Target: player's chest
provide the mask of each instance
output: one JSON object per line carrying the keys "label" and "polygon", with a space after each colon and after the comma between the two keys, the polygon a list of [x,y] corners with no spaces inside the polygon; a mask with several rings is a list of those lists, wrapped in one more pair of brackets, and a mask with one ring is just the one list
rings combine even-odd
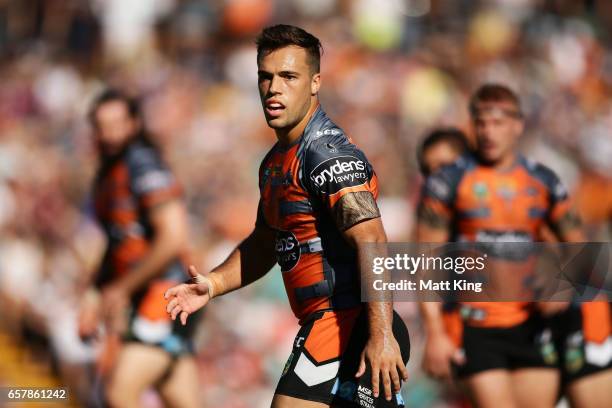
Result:
{"label": "player's chest", "polygon": [[548,193],[544,185],[537,180],[520,172],[506,174],[495,174],[487,173],[470,175],[459,184],[457,191],[456,207],[459,217],[465,220],[489,220],[493,222],[502,221],[535,221],[543,219],[547,215],[548,203]]}
{"label": "player's chest", "polygon": [[129,214],[133,214],[137,212],[137,204],[131,189],[129,174],[126,166],[120,165],[116,165],[109,169],[97,180],[94,190],[94,199],[96,215],[103,221],[111,221],[123,218]]}
{"label": "player's chest", "polygon": [[293,152],[289,152],[273,154],[262,167],[260,175],[260,188],[261,200],[263,207],[264,215],[269,225],[278,228],[287,228],[288,224],[294,219],[296,214],[303,214],[309,211],[309,205],[308,196],[306,192],[299,181],[300,171],[300,164],[298,159]]}

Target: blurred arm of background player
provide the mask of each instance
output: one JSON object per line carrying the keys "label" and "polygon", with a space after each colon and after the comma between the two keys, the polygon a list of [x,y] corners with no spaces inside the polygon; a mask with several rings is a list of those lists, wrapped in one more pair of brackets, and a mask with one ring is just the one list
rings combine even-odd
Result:
{"label": "blurred arm of background player", "polygon": [[262,277],[276,264],[275,241],[275,234],[273,230],[262,223],[257,223],[252,233],[234,249],[227,259],[220,265],[212,270],[207,276],[199,274],[194,266],[189,266],[189,273],[194,283],[187,283],[176,286],[168,290],[165,294],[165,298],[169,300],[167,310],[174,321],[178,315],[185,325],[188,315],[205,306],[211,298],[224,294],[248,285]]}
{"label": "blurred arm of background player", "polygon": [[[586,238],[583,232],[580,219],[576,211],[570,207],[562,216],[555,218],[554,215],[548,221],[548,226],[552,231],[555,238],[562,242],[585,242]],[[569,302],[538,302],[537,305],[538,310],[545,316],[550,316],[563,311],[569,306]]]}
{"label": "blurred arm of background player", "polygon": [[[423,357],[423,369],[434,378],[447,379],[451,378],[451,361],[457,364],[464,364],[464,357],[458,348],[446,333],[444,328],[442,316],[442,303],[438,302],[420,302],[420,308],[423,318],[426,337],[426,342]],[[420,218],[417,227],[417,242],[440,243],[448,242],[450,236],[450,232],[447,225],[436,224],[435,226]]]}
{"label": "blurred arm of background player", "polygon": [[104,318],[112,330],[120,332],[124,325],[122,320],[131,295],[156,276],[160,274],[168,263],[177,258],[185,247],[188,238],[187,213],[184,204],[179,200],[172,200],[151,209],[150,220],[154,233],[147,255],[140,263],[122,277],[112,281],[101,288],[101,297],[91,290],[85,298],[80,310],[80,331],[82,336],[92,335],[95,331],[100,318]]}

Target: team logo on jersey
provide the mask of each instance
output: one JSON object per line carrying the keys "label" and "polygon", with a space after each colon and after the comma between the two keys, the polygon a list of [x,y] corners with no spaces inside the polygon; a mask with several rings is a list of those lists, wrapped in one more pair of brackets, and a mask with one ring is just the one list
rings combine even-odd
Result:
{"label": "team logo on jersey", "polygon": [[319,164],[310,174],[310,178],[314,184],[328,194],[333,194],[345,188],[361,185],[367,182],[366,162],[354,156],[340,156],[328,159]]}
{"label": "team logo on jersey", "polygon": [[534,197],[538,196],[539,192],[536,186],[529,186],[525,189],[525,193],[527,196]]}
{"label": "team logo on jersey", "polygon": [[289,231],[278,231],[276,237],[275,251],[277,256],[277,261],[281,268],[282,273],[292,270],[296,266],[299,261],[301,254],[300,246],[299,242],[293,233]]}
{"label": "team logo on jersey", "polygon": [[477,198],[481,200],[486,198],[488,194],[488,190],[487,185],[483,182],[478,182],[474,184],[473,189],[474,194]]}
{"label": "team logo on jersey", "polygon": [[277,187],[286,184],[287,177],[292,177],[290,172],[283,174],[282,167],[281,165],[271,165],[264,169],[262,177],[262,182],[265,186],[269,181],[272,187]]}
{"label": "team logo on jersey", "polygon": [[509,184],[503,184],[498,187],[497,192],[498,196],[507,201],[509,201],[513,200],[517,193],[516,189],[513,185]]}

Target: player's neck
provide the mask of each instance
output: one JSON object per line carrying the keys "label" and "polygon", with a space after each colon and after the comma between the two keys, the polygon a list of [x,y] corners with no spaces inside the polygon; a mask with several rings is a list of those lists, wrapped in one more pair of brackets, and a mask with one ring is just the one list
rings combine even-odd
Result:
{"label": "player's neck", "polygon": [[512,152],[504,156],[499,160],[495,162],[490,164],[490,167],[494,168],[495,170],[502,171],[508,170],[512,168],[515,164],[517,159],[517,156],[515,152]]}
{"label": "player's neck", "polygon": [[277,139],[280,145],[285,146],[289,146],[296,142],[302,135],[309,121],[319,105],[318,100],[315,99],[311,104],[309,109],[304,117],[297,125],[292,128],[288,129],[276,129],[275,131]]}

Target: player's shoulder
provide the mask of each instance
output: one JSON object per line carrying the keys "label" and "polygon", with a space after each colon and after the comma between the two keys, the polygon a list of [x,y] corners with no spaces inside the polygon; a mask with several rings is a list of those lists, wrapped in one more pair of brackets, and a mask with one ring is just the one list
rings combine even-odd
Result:
{"label": "player's shoulder", "polygon": [[454,162],[444,166],[427,177],[424,184],[424,195],[429,196],[450,204],[454,199],[458,187],[464,177],[467,173],[476,169],[477,165],[476,159],[471,154],[467,154],[461,156]]}
{"label": "player's shoulder", "polygon": [[136,140],[127,147],[126,154],[126,162],[130,176],[133,190],[136,194],[141,194],[148,193],[155,190],[166,188],[175,182],[174,176],[164,162],[158,149],[152,144],[144,140]]}
{"label": "player's shoulder", "polygon": [[302,157],[305,168],[311,170],[325,162],[330,161],[336,162],[367,161],[364,154],[351,140],[346,134],[344,130],[337,125],[327,116],[323,110],[319,107],[313,116],[305,130],[303,140],[298,152],[298,156]]}
{"label": "player's shoulder", "polygon": [[477,168],[477,160],[473,155],[468,153],[460,156],[458,159],[451,163],[441,167],[437,174],[447,179],[455,181],[459,181],[464,175]]}
{"label": "player's shoulder", "polygon": [[520,155],[519,161],[526,170],[530,176],[542,183],[555,198],[560,199],[565,199],[568,195],[567,190],[554,170],[541,163],[526,157]]}
{"label": "player's shoulder", "polygon": [[153,144],[141,139],[137,139],[129,144],[129,145],[126,149],[125,159],[129,168],[137,171],[161,166],[163,162],[159,151]]}

